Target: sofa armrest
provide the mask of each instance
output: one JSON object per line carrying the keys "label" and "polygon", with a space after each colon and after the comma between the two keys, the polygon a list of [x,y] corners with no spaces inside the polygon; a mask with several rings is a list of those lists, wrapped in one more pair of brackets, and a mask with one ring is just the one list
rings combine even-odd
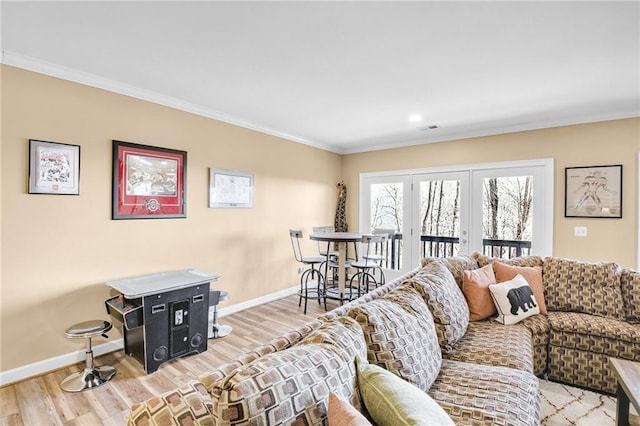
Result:
{"label": "sofa armrest", "polygon": [[190,424],[200,426],[213,425],[213,419],[212,412],[213,406],[211,398],[204,385],[200,382],[194,380],[181,387],[164,393],[132,406],[127,424],[129,426],[145,425],[146,426],[172,424]]}

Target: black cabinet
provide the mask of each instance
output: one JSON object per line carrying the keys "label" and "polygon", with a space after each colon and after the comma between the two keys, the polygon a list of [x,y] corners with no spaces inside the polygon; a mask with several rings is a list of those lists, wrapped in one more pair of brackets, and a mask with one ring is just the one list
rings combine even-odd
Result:
{"label": "black cabinet", "polygon": [[116,323],[122,327],[125,353],[137,359],[142,365],[146,373],[151,373],[157,370],[162,363],[171,359],[190,354],[203,352],[207,350],[209,295],[210,281],[217,280],[217,276],[196,271],[196,277],[190,277],[194,270],[185,270],[145,276],[109,282],[108,285],[119,291],[129,291],[105,300],[106,309]]}

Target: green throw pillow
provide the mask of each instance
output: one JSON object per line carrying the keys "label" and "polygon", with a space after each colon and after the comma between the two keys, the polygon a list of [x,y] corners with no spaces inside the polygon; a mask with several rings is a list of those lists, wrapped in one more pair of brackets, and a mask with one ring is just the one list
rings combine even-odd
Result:
{"label": "green throw pillow", "polygon": [[414,425],[416,426],[456,425],[447,414],[429,395],[410,383],[382,368],[356,357],[358,383],[360,390],[361,396],[368,413],[378,426]]}

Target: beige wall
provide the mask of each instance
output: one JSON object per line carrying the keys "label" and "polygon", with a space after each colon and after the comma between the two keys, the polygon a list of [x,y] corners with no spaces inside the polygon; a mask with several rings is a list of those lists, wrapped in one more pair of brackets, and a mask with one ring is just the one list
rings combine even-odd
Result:
{"label": "beige wall", "polygon": [[[65,339],[64,330],[71,324],[89,319],[107,318],[103,302],[110,294],[105,281],[133,275],[193,267],[221,275],[218,287],[231,293],[231,299],[222,306],[239,303],[295,286],[298,278],[288,235],[289,227],[301,227],[307,234],[313,225],[332,223],[337,195],[336,183],[341,179],[341,156],[264,134],[105,91],[3,65],[2,70],[1,212],[1,349],[0,370],[4,371],[81,349],[84,343]],[[187,219],[111,220],[112,139],[187,151]],[[80,196],[27,194],[28,142],[30,138],[81,145]],[[251,209],[208,209],[208,170],[209,166],[255,173],[255,207]],[[309,251],[316,247],[308,240]]]}
{"label": "beige wall", "polygon": [[[356,230],[358,226],[358,194],[359,174],[365,172],[425,168],[431,167],[544,158],[553,158],[555,162],[553,255],[593,261],[613,260],[627,267],[636,267],[638,184],[638,153],[640,149],[640,119],[630,119],[554,128],[424,145],[349,155],[344,156],[343,165],[345,181],[349,188],[348,211],[349,224]],[[564,167],[623,164],[623,219],[589,219],[564,217]],[[588,226],[588,234],[586,238],[573,237],[575,226]]]}
{"label": "beige wall", "polygon": [[[82,344],[64,338],[64,329],[75,322],[93,318],[107,318],[102,302],[110,295],[104,281],[128,276],[191,267],[218,273],[222,278],[217,286],[232,293],[226,305],[239,303],[294,286],[298,277],[287,234],[289,227],[301,227],[307,234],[313,224],[332,224],[336,199],[336,183],[343,177],[349,188],[348,213],[350,229],[358,229],[358,175],[363,172],[555,157],[555,211],[554,254],[588,260],[612,259],[627,267],[636,265],[637,155],[640,150],[639,118],[518,133],[343,156],[139,100],[2,65],[1,82],[0,218],[1,222],[0,372],[82,349]],[[111,143],[114,139],[188,151],[187,219],[111,221]],[[624,207],[622,220],[563,218],[564,166],[624,164]],[[81,145],[80,196],[27,195],[28,145],[29,138]],[[209,166],[255,172],[256,196],[254,209],[207,209]],[[573,237],[573,226],[588,226],[589,237],[579,240]],[[309,240],[307,249],[315,249]]]}

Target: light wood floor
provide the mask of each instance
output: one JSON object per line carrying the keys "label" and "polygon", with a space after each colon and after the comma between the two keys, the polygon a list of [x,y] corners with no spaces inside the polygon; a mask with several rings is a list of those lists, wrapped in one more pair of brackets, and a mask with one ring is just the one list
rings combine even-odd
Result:
{"label": "light wood floor", "polygon": [[[0,388],[0,425],[80,425],[84,426],[103,425],[125,425],[131,405],[163,392],[173,389],[186,381],[214,368],[263,343],[309,321],[325,311],[314,300],[309,301],[307,315],[303,314],[302,307],[298,308],[298,296],[291,296],[221,318],[219,323],[231,325],[233,329],[232,334],[223,338],[209,340],[207,352],[165,362],[154,374],[146,375],[138,362],[120,351],[96,357],[95,365],[110,365],[116,368],[117,374],[108,384],[78,393],[66,393],[60,389],[59,384],[66,376],[83,368],[83,364],[78,364],[14,384]],[[328,310],[336,306],[328,301]]]}

